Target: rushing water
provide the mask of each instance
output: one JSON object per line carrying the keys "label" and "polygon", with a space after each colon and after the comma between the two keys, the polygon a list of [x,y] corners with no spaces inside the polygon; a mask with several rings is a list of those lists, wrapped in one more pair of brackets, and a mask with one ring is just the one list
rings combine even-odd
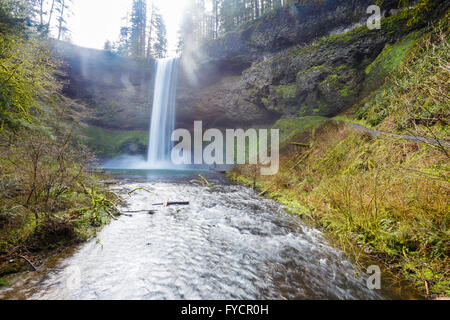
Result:
{"label": "rushing water", "polygon": [[168,58],[157,61],[152,114],[150,126],[149,144],[148,151],[148,162],[151,167],[170,167],[171,161],[171,157],[172,143],[171,138],[175,125],[175,101],[178,71],[178,58]]}
{"label": "rushing water", "polygon": [[176,169],[171,160],[171,155],[173,144],[171,140],[172,134],[175,128],[175,118],[176,114],[175,101],[177,85],[179,62],[179,58],[165,58],[156,61],[156,71],[154,87],[152,112],[150,120],[149,141],[147,157],[140,155],[123,155],[109,160],[102,164],[100,168],[109,169]]}
{"label": "rushing water", "polygon": [[[37,273],[29,273],[12,287],[0,294],[0,298],[26,299],[375,299],[404,297],[397,294],[383,278],[383,291],[374,291],[367,288],[365,279],[358,277],[354,267],[341,252],[333,248],[318,231],[305,226],[300,219],[289,214],[277,202],[260,197],[252,189],[230,184],[221,174],[203,173],[214,186],[210,188],[203,186],[194,172],[167,172],[161,171],[146,174],[136,172],[117,174],[120,182],[112,189],[126,198],[127,204],[125,211],[138,211],[122,217],[104,228],[97,238],[74,249],[53,263],[49,263]],[[156,207],[151,204],[167,201],[190,201],[190,206]],[[127,192],[139,187],[149,188],[152,192],[138,191],[129,196]],[[154,214],[148,214],[149,209],[157,210]]]}

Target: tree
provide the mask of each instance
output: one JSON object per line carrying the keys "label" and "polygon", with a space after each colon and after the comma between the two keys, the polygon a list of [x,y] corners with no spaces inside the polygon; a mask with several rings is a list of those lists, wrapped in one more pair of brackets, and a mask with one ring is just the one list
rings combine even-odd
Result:
{"label": "tree", "polygon": [[183,18],[180,34],[179,48],[186,46],[190,49],[194,50],[200,46],[206,40],[218,38],[219,34],[220,18],[220,11],[222,0],[212,0],[212,11],[206,10],[205,1],[203,0],[190,0],[186,7],[186,11]]}
{"label": "tree", "polygon": [[[41,33],[48,34],[50,30],[54,11],[57,0],[29,0],[34,7],[38,17],[38,31]],[[57,5],[62,5],[59,1]]]}
{"label": "tree", "polygon": [[132,10],[131,17],[131,32],[130,30],[131,53],[132,57],[137,58],[144,58],[146,50],[147,16],[147,5],[145,0],[133,0]]}
{"label": "tree", "polygon": [[126,56],[130,56],[137,59],[150,58],[154,57],[155,53],[159,56],[165,56],[167,44],[165,26],[159,13],[158,9],[151,0],[149,6],[146,0],[134,0],[132,6],[130,16],[128,13],[125,19],[125,25],[121,28],[119,41],[113,46],[118,53]]}
{"label": "tree", "polygon": [[61,41],[63,36],[67,36],[69,30],[67,26],[66,16],[68,16],[71,2],[71,0],[55,0],[57,4],[57,6],[56,10],[58,14],[57,20],[58,24],[58,34],[57,39]]}
{"label": "tree", "polygon": [[253,7],[254,5],[255,14],[255,18],[258,18],[260,15],[259,0],[254,0]]}
{"label": "tree", "polygon": [[148,29],[147,42],[146,55],[148,60],[152,55],[152,51],[153,35],[155,20],[156,7],[154,5],[153,1],[151,0],[151,4],[150,8],[151,12],[150,13],[150,17],[148,25],[149,25]]}
{"label": "tree", "polygon": [[55,6],[55,4],[56,0],[52,0],[51,5],[51,6],[48,17],[47,29],[50,30],[52,18]]}
{"label": "tree", "polygon": [[152,53],[154,58],[164,58],[167,54],[167,35],[165,23],[164,23],[162,15],[156,10],[155,9],[154,18],[154,28],[156,33],[152,49]]}
{"label": "tree", "polygon": [[116,49],[119,54],[124,56],[128,56],[129,54],[129,50],[130,44],[129,46],[130,41],[130,37],[131,29],[129,25],[129,15],[127,12],[127,14],[123,19],[124,22],[125,20],[125,25],[121,27],[120,31],[119,40],[112,46],[116,48]]}
{"label": "tree", "polygon": [[213,0],[213,5],[214,23],[214,38],[217,39],[219,35],[219,24],[220,18],[219,13],[219,9],[221,1],[219,0]]}
{"label": "tree", "polygon": [[111,42],[112,41],[107,40],[104,45],[104,50],[110,52],[112,52],[113,48],[113,46]]}
{"label": "tree", "polygon": [[16,1],[3,1],[0,5],[0,107],[0,133],[5,126],[11,126],[19,120],[29,120],[34,112],[38,111],[45,100],[45,93],[53,92],[53,74],[56,69],[57,63],[52,57],[50,49],[45,41],[39,41],[33,33],[27,21],[32,8],[23,2],[19,5]]}
{"label": "tree", "polygon": [[237,28],[244,23],[257,19],[262,15],[270,11],[290,3],[294,1],[278,0],[220,0],[217,6],[218,10],[218,15],[219,20],[217,23],[219,31],[218,33],[221,34],[235,30]]}

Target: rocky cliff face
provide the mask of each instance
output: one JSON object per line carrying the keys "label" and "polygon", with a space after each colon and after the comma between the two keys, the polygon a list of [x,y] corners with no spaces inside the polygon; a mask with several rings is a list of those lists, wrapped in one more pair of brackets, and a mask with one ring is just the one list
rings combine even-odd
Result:
{"label": "rocky cliff face", "polygon": [[[180,127],[190,128],[195,120],[203,120],[208,126],[243,126],[273,123],[282,117],[313,115],[332,116],[356,102],[362,93],[366,67],[376,58],[386,45],[396,41],[409,31],[398,16],[385,19],[381,30],[370,31],[364,26],[348,32],[349,28],[365,21],[369,16],[366,11],[372,0],[351,1],[343,0],[310,0],[278,9],[217,40],[208,43],[200,50],[183,54],[177,100],[177,122]],[[66,64],[65,92],[70,98],[80,100],[89,107],[89,124],[108,129],[121,130],[147,130],[151,111],[154,68],[154,62],[135,62],[104,51],[80,48],[69,44],[57,43],[55,47]],[[392,1],[386,1],[385,11],[389,9]]]}
{"label": "rocky cliff face", "polygon": [[153,88],[154,61],[139,62],[124,58],[110,52],[99,50],[83,48],[63,42],[54,42],[55,53],[63,60],[63,75],[64,87],[63,94],[85,105],[88,112],[86,116],[86,122],[107,129],[130,130],[147,130],[149,122]]}
{"label": "rocky cliff face", "polygon": [[[368,88],[364,84],[366,77],[365,69],[376,59],[386,45],[394,43],[413,29],[406,27],[406,20],[399,16],[384,18],[381,30],[370,30],[364,25],[369,16],[366,12],[367,8],[374,1],[347,1],[329,0],[327,1],[308,1],[306,5],[293,5],[282,8],[233,33],[227,34],[221,39],[206,44],[201,54],[196,53],[196,59],[189,55],[183,57],[185,67],[189,63],[189,69],[184,70],[180,83],[178,97],[178,118],[180,125],[189,126],[195,120],[202,120],[211,126],[250,125],[265,123],[270,124],[283,117],[315,115],[324,116],[333,116],[357,102]],[[194,60],[196,68],[191,67]]]}
{"label": "rocky cliff face", "polygon": [[313,39],[327,35],[334,30],[347,27],[355,22],[359,22],[365,18],[367,7],[374,2],[370,0],[351,1],[335,0],[328,0],[324,1],[303,1],[304,4],[295,4],[283,7],[267,14],[259,19],[243,26],[235,32],[228,33],[222,38],[206,44],[203,49],[207,57],[207,64],[217,62],[221,64],[222,70],[228,66],[231,70],[240,70],[253,61],[260,60],[261,54],[278,52],[283,49],[296,45],[310,43]]}
{"label": "rocky cliff face", "polygon": [[[190,129],[195,120],[203,120],[206,127],[242,127],[258,125],[271,125],[281,118],[288,118],[304,116],[333,116],[361,101],[363,97],[382,83],[387,73],[383,68],[377,68],[377,59],[396,44],[405,42],[405,47],[411,42],[402,40],[415,29],[422,27],[423,22],[407,27],[407,18],[390,11],[398,5],[398,0],[385,0],[383,10],[386,16],[383,20],[381,30],[370,30],[364,25],[369,16],[366,11],[373,0],[350,1],[346,0],[304,0],[295,5],[286,6],[268,14],[219,39],[208,43],[200,50],[185,52],[182,57],[177,99],[177,126]],[[104,51],[80,48],[69,44],[56,43],[56,50],[66,63],[64,80],[66,81],[65,94],[87,106],[89,111],[86,122],[91,126],[86,132],[96,150],[107,144],[102,156],[131,152],[141,152],[146,149],[153,91],[154,62],[135,62]],[[442,5],[446,1],[429,0]]]}

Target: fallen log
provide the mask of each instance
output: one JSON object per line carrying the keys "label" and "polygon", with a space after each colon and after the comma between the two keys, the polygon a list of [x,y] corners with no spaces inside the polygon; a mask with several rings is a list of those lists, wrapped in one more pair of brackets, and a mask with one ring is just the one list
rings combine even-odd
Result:
{"label": "fallen log", "polygon": [[132,217],[133,215],[132,214],[128,214],[121,212],[120,215],[123,216],[128,217]]}
{"label": "fallen log", "polygon": [[154,214],[157,212],[154,210],[147,210],[149,209],[145,210],[131,211],[124,211],[120,214],[131,217],[133,215],[129,214],[125,214],[128,213],[136,213],[147,212],[149,214]]}
{"label": "fallen log", "polygon": [[165,206],[165,207],[169,206],[178,205],[188,205],[191,203],[189,202],[165,202],[163,203],[157,203],[152,205],[155,206]]}

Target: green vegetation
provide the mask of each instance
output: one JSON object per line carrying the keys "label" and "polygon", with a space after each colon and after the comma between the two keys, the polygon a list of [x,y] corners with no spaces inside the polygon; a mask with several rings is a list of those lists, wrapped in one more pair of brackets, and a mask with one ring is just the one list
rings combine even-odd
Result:
{"label": "green vegetation", "polygon": [[436,8],[440,6],[446,7],[441,0],[421,0],[419,5],[413,9],[409,10],[402,10],[402,13],[389,17],[381,19],[381,30],[370,30],[365,26],[358,27],[346,33],[329,36],[323,38],[315,44],[315,47],[336,43],[347,44],[357,41],[363,36],[371,33],[375,37],[379,31],[388,35],[395,36],[403,36],[412,32],[425,26],[430,19],[430,16],[426,17],[426,13],[433,12],[433,16],[436,12]]}
{"label": "green vegetation", "polygon": [[277,121],[272,127],[274,129],[280,129],[280,145],[283,146],[287,142],[291,141],[292,139],[325,122],[329,119],[322,117],[308,116],[310,117],[290,118],[284,118]]}
{"label": "green vegetation", "polygon": [[323,91],[329,91],[330,93],[333,91],[337,91],[338,94],[343,98],[345,98],[349,96],[350,92],[349,93],[349,88],[340,78],[338,74],[333,74],[329,76],[324,80],[324,81],[320,83],[320,87],[323,88]]}
{"label": "green vegetation", "polygon": [[389,268],[414,282],[424,293],[426,284],[431,293],[450,295],[450,278],[447,270],[450,244],[448,201],[448,162],[446,157],[432,147],[416,143],[386,138],[374,138],[367,134],[350,129],[342,125],[327,123],[314,130],[315,134],[292,140],[292,148],[285,148],[281,159],[280,172],[275,176],[253,176],[255,170],[244,166],[229,174],[231,178],[263,190],[270,196],[288,206],[289,211],[302,217],[311,223],[323,229],[339,246],[350,254],[358,253],[357,245],[367,247],[373,255]]}
{"label": "green vegetation", "polygon": [[405,61],[407,54],[414,45],[422,33],[418,31],[410,34],[400,41],[392,45],[387,44],[382,53],[365,69],[366,76],[366,80],[364,84],[364,89],[367,93],[371,88],[372,90],[383,84],[385,79],[389,74],[398,69],[402,62]]}
{"label": "green vegetation", "polygon": [[115,206],[118,198],[103,187],[97,177],[87,172],[88,164],[92,157],[79,138],[73,135],[75,123],[66,121],[70,116],[67,103],[59,94],[60,84],[55,76],[59,62],[53,57],[47,38],[36,31],[36,26],[27,18],[31,9],[27,2],[3,0],[0,4],[0,202],[0,286],[8,283],[2,276],[30,269],[27,259],[32,261],[56,249],[90,238],[117,210]]}
{"label": "green vegetation", "polygon": [[98,157],[111,158],[123,154],[141,154],[145,153],[148,143],[148,132],[140,131],[131,131],[111,130],[93,126],[88,126],[82,129],[82,133],[86,138],[86,144],[91,150],[95,150]]}
{"label": "green vegetation", "polygon": [[448,40],[449,29],[448,24],[449,16],[447,15],[440,24],[425,35],[410,48],[406,55],[406,60],[387,80],[380,88],[370,96],[368,100],[355,114],[355,118],[364,120],[370,125],[386,131],[403,133],[435,139],[448,137],[449,110],[449,85],[450,73],[449,69],[450,47]]}
{"label": "green vegetation", "polygon": [[[382,131],[403,133],[419,137],[420,142],[403,140],[385,136],[375,137],[366,132],[357,130],[333,121],[312,123],[309,129],[299,134],[295,130],[303,124],[295,124],[295,119],[281,120],[283,146],[279,173],[274,176],[259,176],[259,172],[251,166],[243,166],[230,173],[230,178],[262,190],[267,195],[286,205],[289,211],[302,217],[307,221],[323,230],[344,250],[358,260],[361,254],[360,246],[400,277],[408,279],[425,294],[432,296],[450,295],[450,276],[448,267],[450,254],[450,216],[448,202],[450,174],[448,146],[439,142],[448,141],[449,103],[449,51],[448,32],[448,15],[439,23],[421,32],[414,32],[395,44],[386,47],[380,55],[366,70],[367,80],[380,81],[382,85],[356,106],[357,114],[347,113],[334,119],[370,126]],[[338,82],[339,75],[331,75],[323,83],[328,85]],[[341,95],[345,95],[345,88],[341,88]]]}
{"label": "green vegetation", "polygon": [[276,91],[280,97],[287,100],[288,99],[294,99],[296,95],[296,85],[294,84],[292,85],[280,86],[276,87]]}

